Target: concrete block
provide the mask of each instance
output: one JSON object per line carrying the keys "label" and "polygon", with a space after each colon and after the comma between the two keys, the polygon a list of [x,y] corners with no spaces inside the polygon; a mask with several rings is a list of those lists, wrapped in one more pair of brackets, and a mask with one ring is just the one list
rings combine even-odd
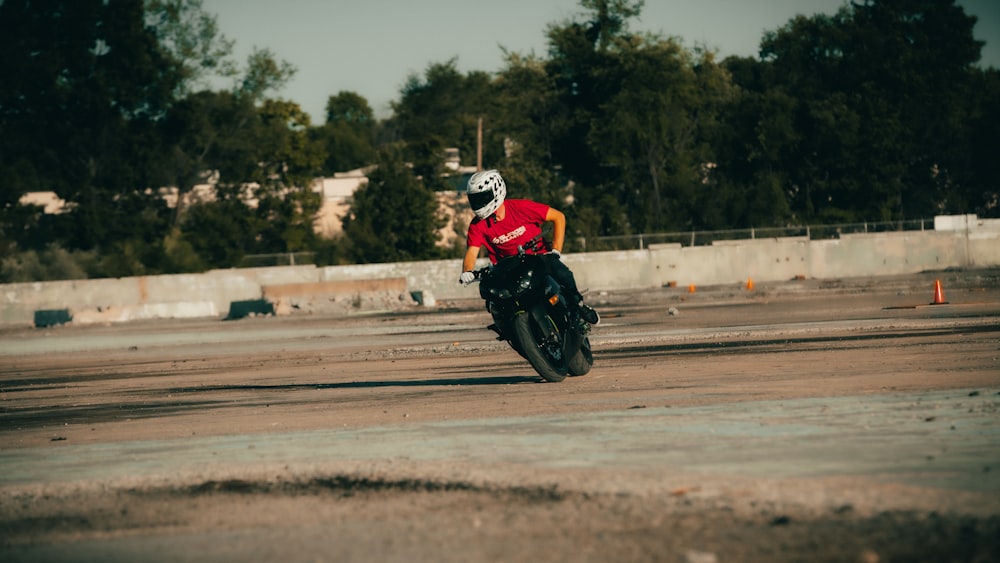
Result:
{"label": "concrete block", "polygon": [[51,310],[38,310],[34,311],[34,326],[38,328],[44,328],[72,322],[73,318],[68,309],[53,309]]}
{"label": "concrete block", "polygon": [[256,315],[274,315],[275,311],[272,303],[263,299],[235,301],[230,304],[230,308],[226,320],[233,320]]}
{"label": "concrete block", "polygon": [[436,306],[437,303],[433,293],[429,291],[415,291],[411,293],[412,298],[421,306],[432,308]]}

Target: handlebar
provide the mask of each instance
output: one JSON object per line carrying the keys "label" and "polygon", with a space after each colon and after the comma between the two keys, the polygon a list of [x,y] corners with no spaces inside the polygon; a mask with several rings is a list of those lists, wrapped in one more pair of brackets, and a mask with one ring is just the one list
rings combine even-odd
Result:
{"label": "handlebar", "polygon": [[[548,250],[547,246],[540,234],[529,241],[524,245],[519,245],[517,256],[525,256],[532,250],[531,254],[541,254]],[[476,270],[470,270],[474,278],[469,284],[480,281],[489,274],[495,266],[491,264]]]}

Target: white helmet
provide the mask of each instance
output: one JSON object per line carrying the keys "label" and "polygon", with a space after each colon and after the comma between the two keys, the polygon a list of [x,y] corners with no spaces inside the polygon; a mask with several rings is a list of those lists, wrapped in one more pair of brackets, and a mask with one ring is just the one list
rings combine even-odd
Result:
{"label": "white helmet", "polygon": [[493,215],[505,200],[507,191],[504,180],[496,169],[477,172],[470,177],[467,187],[467,197],[473,211],[479,218],[484,219]]}

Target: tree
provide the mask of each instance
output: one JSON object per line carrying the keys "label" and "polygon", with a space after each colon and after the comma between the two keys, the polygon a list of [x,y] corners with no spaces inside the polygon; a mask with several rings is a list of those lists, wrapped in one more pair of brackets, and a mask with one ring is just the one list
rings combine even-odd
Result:
{"label": "tree", "polygon": [[720,221],[707,215],[717,201],[716,194],[702,194],[700,189],[706,185],[706,167],[716,161],[707,143],[710,130],[716,127],[718,116],[730,93],[729,78],[714,62],[711,54],[705,52],[697,62],[673,40],[636,40],[629,43],[622,42],[614,54],[621,88],[601,107],[602,115],[591,130],[589,139],[593,150],[608,165],[620,172],[620,190],[618,199],[627,205],[631,226],[638,232],[656,232],[686,228],[714,228]]}
{"label": "tree", "polygon": [[354,192],[349,213],[343,219],[343,232],[352,258],[358,263],[373,263],[422,260],[440,258],[440,252],[436,246],[439,237],[437,233],[446,223],[438,214],[434,193],[419,182],[396,153],[384,151],[380,156],[375,169],[369,176],[369,181]]}
{"label": "tree", "polygon": [[[316,240],[311,223],[321,204],[319,195],[311,190],[312,180],[321,166],[322,152],[308,135],[309,118],[296,103],[265,99],[260,108],[254,107],[249,98],[226,93],[205,93],[189,97],[203,108],[192,112],[194,118],[210,120],[200,126],[205,130],[222,132],[217,138],[206,139],[202,154],[205,161],[211,163],[216,174],[215,200],[193,205],[180,220],[183,239],[209,267],[237,266],[244,254],[293,252],[309,249]],[[217,247],[221,240],[230,250]]]}
{"label": "tree", "polygon": [[254,252],[253,244],[258,228],[252,209],[238,197],[224,192],[218,200],[204,203],[192,207],[185,217],[180,229],[183,244],[193,250],[197,259],[192,266],[205,268],[212,267],[218,268],[235,267],[240,264],[244,256]]}
{"label": "tree", "polygon": [[376,123],[373,112],[365,98],[353,92],[343,91],[334,96],[329,96],[326,107],[326,121],[323,125],[310,130],[311,137],[324,148],[326,154],[322,169],[323,175],[331,175],[336,172],[355,169],[372,163],[375,159],[374,134]]}
{"label": "tree", "polygon": [[[255,49],[247,58],[246,67],[235,75],[233,89],[222,92],[200,91],[189,94],[175,103],[165,119],[158,123],[165,146],[164,153],[170,155],[159,165],[160,177],[163,183],[177,188],[179,198],[183,198],[198,184],[205,183],[210,176],[222,167],[233,166],[234,154],[238,152],[248,158],[259,138],[253,131],[258,123],[257,107],[265,103],[267,93],[278,88],[294,75],[295,67],[284,61],[276,61],[271,51]],[[244,161],[237,170],[229,169],[225,179],[231,180],[242,175],[253,175],[256,163]],[[308,116],[301,114],[285,125],[309,128]],[[254,181],[248,176],[237,180],[243,182]]]}
{"label": "tree", "polygon": [[[13,189],[5,192],[0,212],[26,226],[33,216],[15,209],[15,201],[26,191],[53,190],[67,202],[66,212],[45,222],[53,240],[71,250],[93,249],[122,260],[98,260],[98,275],[126,275],[130,273],[158,273],[164,265],[164,245],[178,219],[166,206],[157,187],[173,183],[184,195],[213,168],[210,160],[227,130],[238,132],[247,119],[221,125],[215,112],[223,98],[189,93],[208,72],[236,73],[227,58],[232,44],[218,34],[214,18],[202,12],[200,0],[126,0],[110,2],[99,0],[15,0],[0,3],[0,46],[5,54],[0,65],[0,175],[13,179]],[[287,63],[276,63],[267,51],[255,51],[228,106],[236,110],[239,96],[256,103],[270,89],[281,84],[293,70]],[[32,229],[4,229],[5,233],[23,232],[15,242],[22,246],[32,241],[24,235]]]}
{"label": "tree", "polygon": [[[219,64],[234,78],[232,90],[217,92],[204,90],[190,93],[176,102],[167,115],[158,125],[168,156],[160,169],[163,184],[177,187],[178,201],[170,234],[163,242],[182,255],[168,257],[175,267],[236,267],[245,254],[299,251],[309,246],[314,237],[310,223],[320,205],[319,196],[310,190],[312,179],[321,172],[322,149],[309,135],[310,119],[296,103],[267,99],[267,93],[281,87],[294,73],[296,68],[284,61],[277,61],[269,49],[254,49],[241,71],[229,60]],[[189,211],[183,202],[192,189],[214,179],[216,201],[198,203]],[[187,257],[188,249],[198,258]]]}
{"label": "tree", "polygon": [[[974,94],[970,99],[973,109],[969,116],[965,147],[955,147],[956,160],[953,169],[969,171],[967,177],[957,185],[947,190],[947,196],[942,203],[944,211],[974,212],[983,217],[1000,217],[1000,184],[997,180],[1000,176],[1000,159],[996,158],[997,139],[1000,139],[1000,70],[992,68],[984,70],[974,70],[970,91]],[[950,180],[937,174],[936,178],[946,183]]]}
{"label": "tree", "polygon": [[733,99],[725,108],[720,120],[726,127],[717,129],[712,141],[716,154],[716,170],[708,177],[710,187],[717,195],[716,207],[723,215],[719,223],[727,228],[746,228],[758,226],[781,226],[800,223],[788,203],[797,197],[789,177],[793,171],[785,168],[791,153],[798,144],[798,133],[794,127],[794,117],[797,106],[796,100],[778,89],[760,89],[754,86],[761,81],[759,74],[766,67],[756,60],[732,58],[723,62],[736,84],[747,84],[745,88],[736,87]]}
{"label": "tree", "polygon": [[779,30],[767,33],[761,43],[761,60],[773,67],[771,88],[779,89],[797,102],[794,120],[799,142],[784,165],[790,172],[788,180],[796,188],[793,208],[805,219],[899,219],[936,212],[936,202],[942,201],[940,174],[951,178],[949,191],[963,181],[959,148],[965,146],[961,124],[968,121],[971,67],[978,60],[981,43],[972,38],[973,19],[951,0],[868,0],[842,9],[834,16],[798,17]]}
{"label": "tree", "polygon": [[559,111],[551,118],[553,158],[559,163],[570,178],[587,188],[609,185],[609,171],[602,165],[603,159],[596,155],[589,140],[591,127],[603,118],[601,108],[614,94],[620,86],[614,53],[621,43],[631,41],[627,20],[640,16],[643,1],[617,0],[581,0],[580,4],[588,11],[577,19],[550,26],[546,31],[549,53],[546,70],[557,90]]}
{"label": "tree", "polygon": [[357,127],[362,131],[371,127],[375,120],[373,111],[365,98],[357,93],[349,91],[341,91],[337,95],[329,97],[326,106],[326,123],[345,123]]}
{"label": "tree", "polygon": [[[9,211],[23,192],[53,190],[69,203],[69,212],[61,216],[66,247],[88,249],[110,244],[122,231],[110,226],[127,223],[136,207],[156,207],[146,190],[157,154],[155,140],[149,134],[153,123],[164,114],[180,79],[178,65],[158,47],[157,38],[144,23],[142,1],[136,0],[108,3],[97,0],[54,0],[40,1],[12,0],[0,4],[0,48],[5,53],[0,64],[0,176],[12,180],[4,194],[3,209]],[[146,229],[138,238],[148,238]]]}
{"label": "tree", "polygon": [[154,31],[160,46],[177,64],[180,78],[174,96],[179,99],[197,90],[205,89],[207,77],[214,75],[231,78],[237,76],[238,70],[231,59],[233,42],[219,32],[216,16],[204,12],[202,0],[144,0],[145,24]]}
{"label": "tree", "polygon": [[278,61],[271,49],[261,49],[255,47],[247,59],[247,63],[242,75],[238,77],[234,91],[239,95],[249,98],[255,102],[261,102],[268,93],[280,89],[297,71],[296,67],[287,61]]}
{"label": "tree", "polygon": [[[394,112],[393,125],[406,145],[405,156],[413,163],[415,173],[433,190],[447,189],[441,178],[445,171],[443,167],[445,147],[457,147],[462,155],[477,155],[478,124],[481,116],[488,125],[495,114],[495,95],[491,77],[485,72],[473,72],[463,75],[456,69],[456,58],[444,63],[429,65],[422,80],[418,75],[411,75],[402,89],[400,101],[392,103]],[[499,162],[502,154],[502,139],[487,133],[484,145],[484,161]]]}
{"label": "tree", "polygon": [[615,42],[618,37],[626,34],[628,28],[627,21],[631,18],[639,18],[645,0],[581,0],[580,4],[591,13],[591,19],[587,22],[586,35],[588,41],[596,45],[599,50],[605,50]]}
{"label": "tree", "polygon": [[573,201],[567,189],[567,178],[555,172],[559,167],[554,155],[555,129],[561,117],[562,107],[559,102],[557,86],[546,70],[545,62],[533,57],[522,57],[516,54],[508,54],[505,67],[495,81],[497,94],[498,110],[492,129],[504,137],[505,159],[493,166],[503,166],[505,179],[520,197],[550,202],[558,207],[568,207]]}
{"label": "tree", "polygon": [[321,205],[320,196],[311,189],[312,181],[321,165],[322,151],[308,136],[309,117],[296,103],[267,99],[260,110],[261,128],[256,138],[254,157],[257,166],[247,179],[257,184],[258,215],[261,220],[261,228],[256,237],[259,252],[291,252],[305,250],[315,237],[312,222]]}

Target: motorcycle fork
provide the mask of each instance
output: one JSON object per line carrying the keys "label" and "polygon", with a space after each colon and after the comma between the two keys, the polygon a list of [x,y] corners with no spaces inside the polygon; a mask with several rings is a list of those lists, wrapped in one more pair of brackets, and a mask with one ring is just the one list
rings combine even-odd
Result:
{"label": "motorcycle fork", "polygon": [[552,300],[548,300],[548,305],[540,304],[532,308],[530,311],[536,322],[536,326],[538,326],[543,333],[544,341],[555,344],[562,344],[563,338],[563,331],[559,328],[558,319],[568,319],[568,309],[565,304],[565,300],[561,292],[553,294],[556,299]]}

